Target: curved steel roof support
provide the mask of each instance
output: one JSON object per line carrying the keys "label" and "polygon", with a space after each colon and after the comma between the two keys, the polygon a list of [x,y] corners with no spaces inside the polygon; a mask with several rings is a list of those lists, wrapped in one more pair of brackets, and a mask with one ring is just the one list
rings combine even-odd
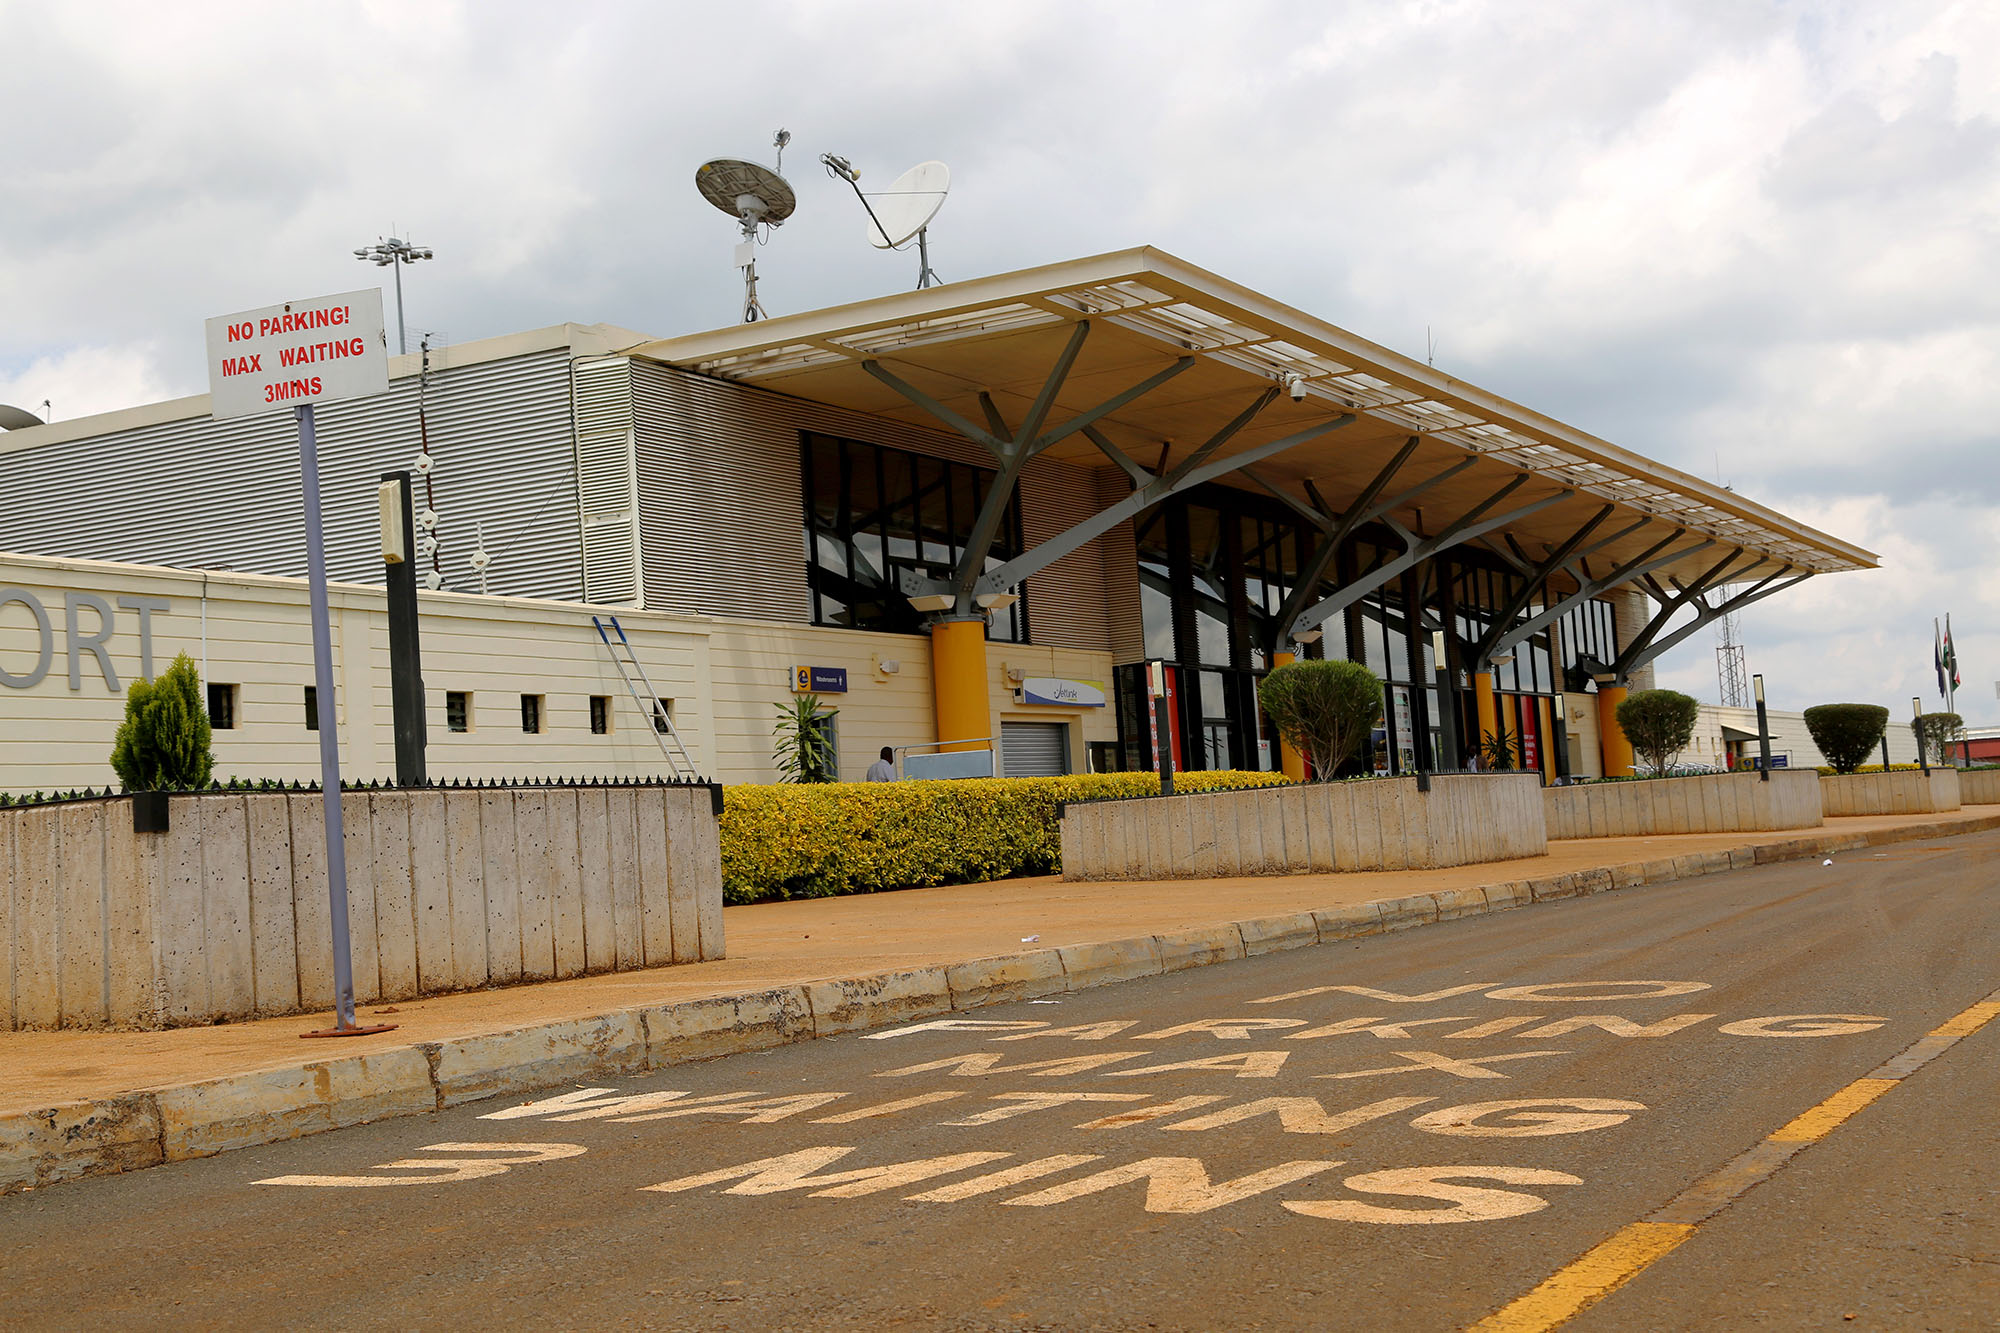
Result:
{"label": "curved steel roof support", "polygon": [[[1278,641],[1296,621],[1299,613],[1317,592],[1319,585],[1336,558],[1339,546],[1363,523],[1378,517],[1385,508],[1376,504],[1380,495],[1418,447],[1421,437],[1413,435],[1367,485],[1337,522],[1321,539],[1277,613],[1270,621],[1270,641],[1264,644],[1267,654],[1275,652],[1281,645]],[[1440,478],[1434,478],[1424,486],[1434,485]]]}
{"label": "curved steel roof support", "polygon": [[[1572,564],[1564,567],[1580,581],[1576,591],[1502,634],[1487,649],[1488,654],[1494,654],[1523,641],[1580,605],[1624,583],[1640,577],[1656,569],[1696,554],[1716,544],[1714,539],[1705,539],[1683,550],[1661,554],[1667,547],[1687,534],[1685,528],[1676,528],[1674,532],[1639,556],[1601,576],[1590,577],[1583,562],[1589,551],[1575,557]],[[1650,522],[1645,520],[1595,545],[1593,551],[1618,540]]]}
{"label": "curved steel roof support", "polygon": [[1284,633],[1294,639],[1305,626],[1315,625],[1341,611],[1395,577],[1440,552],[1518,520],[1572,497],[1576,492],[1567,488],[1491,518],[1480,517],[1530,478],[1524,473],[1434,535],[1420,540],[1399,525],[1390,524],[1404,539],[1406,552],[1317,603],[1285,624]]}
{"label": "curved steel roof support", "polygon": [[[1813,577],[1813,571],[1806,571],[1786,580],[1785,575],[1793,572],[1797,567],[1788,565],[1746,591],[1712,606],[1703,598],[1698,598],[1696,618],[1664,639],[1649,645],[1629,664],[1624,653],[1613,667],[1616,679],[1622,680],[1632,671],[1646,665],[1725,614],[1793,587]],[[1665,612],[1661,620],[1673,613]]]}
{"label": "curved steel roof support", "polygon": [[[1067,556],[1090,541],[1163,500],[1352,424],[1357,418],[1350,412],[1224,458],[1202,461],[1219,441],[1212,440],[1175,468],[1138,486],[1131,494],[979,578],[974,586],[975,595],[1003,591]],[[1224,427],[1223,439],[1233,435],[1247,415]],[[1270,394],[1260,396],[1259,405],[1269,400]]]}
{"label": "curved steel roof support", "polygon": [[[1730,566],[1749,553],[1738,547],[1687,585],[1675,584],[1679,591],[1661,601],[1662,609],[1630,643],[1623,646],[1611,666],[1615,677],[1621,681],[1636,667],[1652,659],[1647,650],[1669,621],[1690,603],[1706,606],[1703,595],[1726,583],[1732,576],[1729,572]],[[1759,556],[1742,572],[1762,566],[1764,559]],[[1699,610],[1697,623],[1703,623]]]}
{"label": "curved steel roof support", "polygon": [[1547,578],[1563,566],[1575,553],[1577,549],[1615,510],[1615,505],[1606,504],[1585,524],[1554,550],[1544,562],[1526,571],[1521,589],[1493,614],[1490,627],[1474,646],[1470,669],[1476,672],[1484,669],[1495,643],[1540,592]]}

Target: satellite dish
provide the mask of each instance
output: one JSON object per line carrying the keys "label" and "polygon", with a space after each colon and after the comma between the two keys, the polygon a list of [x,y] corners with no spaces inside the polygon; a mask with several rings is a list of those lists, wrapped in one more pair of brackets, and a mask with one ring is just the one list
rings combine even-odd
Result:
{"label": "satellite dish", "polygon": [[25,410],[0,403],[0,428],[8,431],[43,425],[42,419]]}
{"label": "satellite dish", "polygon": [[[779,171],[757,163],[731,158],[716,158],[703,163],[696,171],[695,184],[705,200],[739,221],[743,237],[736,250],[736,265],[743,270],[745,283],[743,320],[748,323],[766,316],[756,293],[755,245],[760,227],[776,228],[792,215],[796,207],[796,195]],[[789,132],[780,128],[773,140],[781,167],[783,150],[790,140]]]}
{"label": "satellite dish", "polygon": [[759,224],[779,225],[791,216],[796,206],[796,197],[790,185],[776,172],[760,164],[736,159],[720,158],[703,163],[696,172],[696,184],[703,197],[715,207],[743,222],[747,233]]}
{"label": "satellite dish", "polygon": [[929,161],[911,168],[882,191],[864,194],[869,206],[868,237],[875,248],[890,249],[902,245],[923,231],[945,202],[949,189],[950,171],[942,161]]}

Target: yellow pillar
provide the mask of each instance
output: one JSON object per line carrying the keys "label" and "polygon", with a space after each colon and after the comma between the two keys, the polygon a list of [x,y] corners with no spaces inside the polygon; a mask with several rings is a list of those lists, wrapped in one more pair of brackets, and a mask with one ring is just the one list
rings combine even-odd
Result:
{"label": "yellow pillar", "polygon": [[[1287,740],[1280,738],[1281,769],[1292,782],[1304,782],[1306,775],[1305,757]],[[1282,651],[1272,654],[1273,669],[1292,664],[1297,660],[1295,653]]]}
{"label": "yellow pillar", "polygon": [[931,627],[936,736],[942,751],[985,749],[992,743],[983,739],[992,735],[990,699],[987,684],[985,623],[981,618],[942,620]]}
{"label": "yellow pillar", "polygon": [[1600,746],[1604,775],[1608,777],[1622,777],[1631,775],[1635,762],[1635,754],[1616,718],[1616,708],[1628,695],[1627,687],[1600,684],[1597,695],[1599,716]]}
{"label": "yellow pillar", "polygon": [[1553,718],[1551,700],[1545,696],[1537,699],[1539,727],[1538,746],[1541,772],[1546,782],[1553,782],[1557,774],[1553,749]]}
{"label": "yellow pillar", "polygon": [[1483,767],[1485,737],[1495,731],[1497,715],[1493,671],[1489,668],[1473,672],[1472,676],[1475,693],[1476,723],[1477,735],[1473,738],[1472,751],[1482,756]]}

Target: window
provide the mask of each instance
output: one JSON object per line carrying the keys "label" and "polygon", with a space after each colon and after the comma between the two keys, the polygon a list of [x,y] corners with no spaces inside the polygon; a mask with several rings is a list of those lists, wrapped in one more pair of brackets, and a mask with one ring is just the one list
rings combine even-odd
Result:
{"label": "window", "polygon": [[[909,593],[923,581],[949,578],[955,571],[995,475],[992,470],[809,432],[802,437],[805,548],[815,624],[912,633],[924,630],[924,616],[909,604]],[[1011,495],[983,568],[991,571],[1022,552],[1019,496]],[[991,638],[1025,642],[1028,628],[1023,603],[993,612]]]}
{"label": "window", "polygon": [[656,699],[653,718],[656,733],[667,734],[671,728],[672,709],[673,701],[669,699]]}
{"label": "window", "polygon": [[316,687],[308,685],[303,688],[305,723],[308,730],[318,731],[319,727],[318,703]]}
{"label": "window", "polygon": [[544,696],[525,694],[520,696],[522,731],[527,734],[540,734],[543,730],[543,710]]}
{"label": "window", "polygon": [[447,731],[462,733],[471,731],[472,713],[469,692],[447,691],[445,697],[445,706]]}
{"label": "window", "polygon": [[209,683],[207,687],[207,711],[212,729],[219,730],[235,729],[237,685]]}
{"label": "window", "polygon": [[591,695],[589,699],[590,730],[592,734],[601,735],[609,734],[611,730],[611,696]]}

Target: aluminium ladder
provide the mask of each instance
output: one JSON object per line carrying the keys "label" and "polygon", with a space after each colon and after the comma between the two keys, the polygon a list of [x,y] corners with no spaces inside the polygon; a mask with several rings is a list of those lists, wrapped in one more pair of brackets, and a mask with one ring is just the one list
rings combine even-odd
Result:
{"label": "aluminium ladder", "polygon": [[[674,778],[698,781],[702,778],[681,742],[664,702],[657,694],[617,618],[592,616],[593,624],[642,716],[650,727]],[[639,684],[644,684],[645,694],[641,694]],[[616,633],[616,643],[612,641],[611,632]]]}

